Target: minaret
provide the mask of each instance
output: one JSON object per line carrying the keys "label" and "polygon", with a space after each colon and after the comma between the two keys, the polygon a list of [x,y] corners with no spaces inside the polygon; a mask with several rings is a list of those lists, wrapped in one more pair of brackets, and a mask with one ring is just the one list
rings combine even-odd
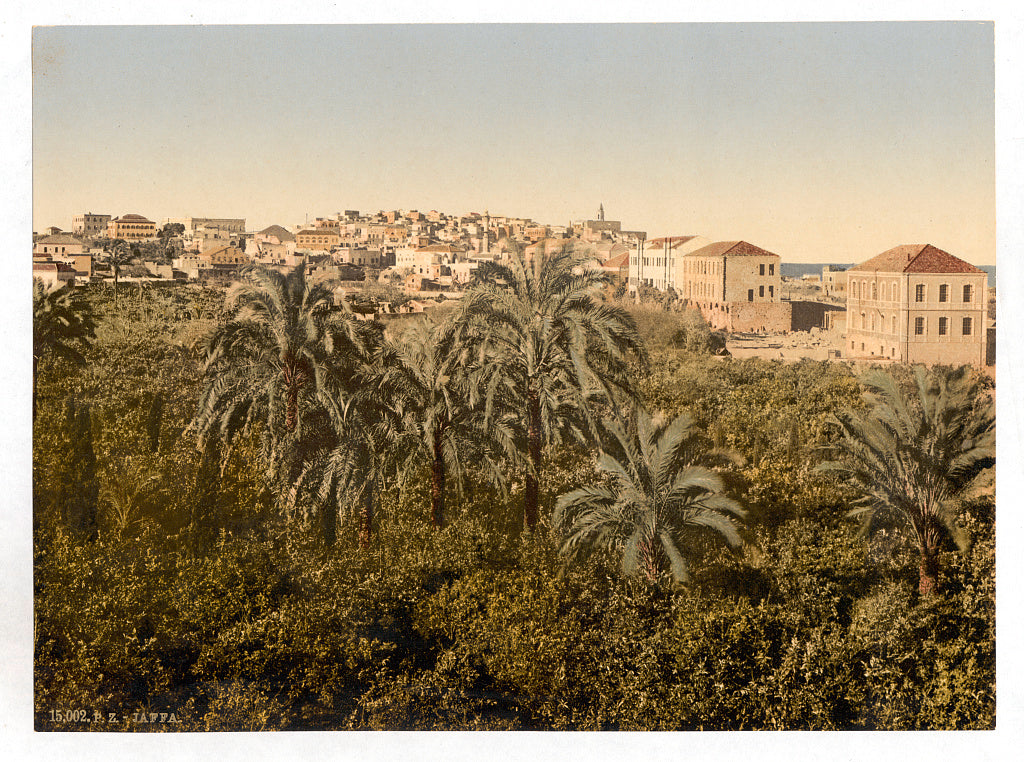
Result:
{"label": "minaret", "polygon": [[490,220],[489,211],[485,209],[485,223],[483,233],[483,238],[481,252],[483,254],[489,253],[489,238]]}
{"label": "minaret", "polygon": [[605,215],[603,207],[603,203],[601,203],[599,207],[598,218],[597,216],[598,221],[604,221],[605,219]]}

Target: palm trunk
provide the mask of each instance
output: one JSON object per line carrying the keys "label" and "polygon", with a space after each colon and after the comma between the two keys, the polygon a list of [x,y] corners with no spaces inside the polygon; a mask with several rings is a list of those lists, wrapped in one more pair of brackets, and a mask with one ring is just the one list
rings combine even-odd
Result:
{"label": "palm trunk", "polygon": [[374,514],[374,496],[375,480],[372,480],[367,486],[363,498],[363,502],[360,513],[359,545],[360,549],[364,550],[368,548],[372,538],[372,534]]}
{"label": "palm trunk", "polygon": [[289,383],[287,390],[286,427],[289,432],[294,431],[297,425],[298,395],[299,389],[295,383]]}
{"label": "palm trunk", "polygon": [[541,462],[541,419],[539,394],[531,390],[528,395],[528,414],[529,418],[528,441],[529,454],[532,471],[526,477],[524,503],[524,524],[527,530],[533,531],[539,520],[539,477]]}
{"label": "palm trunk", "polygon": [[928,597],[936,595],[940,592],[939,567],[939,556],[937,544],[933,538],[927,537],[919,546],[919,594],[923,597]]}
{"label": "palm trunk", "polygon": [[641,541],[639,549],[640,561],[641,570],[648,582],[653,583],[657,581],[659,569],[656,546],[654,544],[654,540],[646,541]]}
{"label": "palm trunk", "polygon": [[298,397],[305,380],[305,373],[298,363],[286,356],[283,369],[283,373],[286,389],[286,427],[289,432],[296,430],[298,414]]}
{"label": "palm trunk", "polygon": [[444,525],[444,503],[445,467],[443,455],[442,436],[441,428],[436,428],[433,434],[432,486],[431,491],[431,520],[434,527],[440,530]]}

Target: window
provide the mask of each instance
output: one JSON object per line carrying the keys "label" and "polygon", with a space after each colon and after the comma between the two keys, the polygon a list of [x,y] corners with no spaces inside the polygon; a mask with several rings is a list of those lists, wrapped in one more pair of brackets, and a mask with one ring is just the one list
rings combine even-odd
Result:
{"label": "window", "polygon": [[753,289],[749,289],[748,292],[748,302],[752,302],[754,299],[754,293]]}
{"label": "window", "polygon": [[772,298],[773,298],[774,291],[774,287],[773,286],[769,286],[769,297]]}
{"label": "window", "polygon": [[860,328],[863,329],[866,327],[866,315],[863,311],[860,314]]}
{"label": "window", "polygon": [[764,295],[764,287],[763,285],[759,287],[759,297],[763,297]]}
{"label": "window", "polygon": [[891,323],[892,327],[891,329],[891,333],[896,334],[897,330],[896,320],[896,316],[894,314],[892,317]]}
{"label": "window", "polygon": [[769,264],[769,275],[774,275],[774,264]]}
{"label": "window", "polygon": [[854,298],[858,298],[858,286],[856,282],[852,282],[851,287],[852,295]]}
{"label": "window", "polygon": [[925,288],[924,284],[917,284],[915,287],[915,302],[923,302],[925,297]]}
{"label": "window", "polygon": [[940,317],[938,324],[938,334],[941,336],[947,334],[948,321],[948,317]]}
{"label": "window", "polygon": [[766,275],[765,274],[765,266],[762,262],[759,267],[759,274],[762,276]]}
{"label": "window", "polygon": [[915,320],[915,326],[914,331],[915,335],[924,335],[924,317],[916,317]]}
{"label": "window", "polygon": [[972,334],[972,317],[964,317],[962,325],[962,334],[966,336]]}
{"label": "window", "polygon": [[968,303],[972,301],[972,286],[968,284],[963,286],[963,302]]}
{"label": "window", "polygon": [[876,300],[877,296],[876,288],[876,284],[872,282],[871,287],[871,298],[872,300]]}
{"label": "window", "polygon": [[948,290],[949,288],[947,284],[941,284],[939,287],[939,296],[938,298],[939,302],[948,302]]}

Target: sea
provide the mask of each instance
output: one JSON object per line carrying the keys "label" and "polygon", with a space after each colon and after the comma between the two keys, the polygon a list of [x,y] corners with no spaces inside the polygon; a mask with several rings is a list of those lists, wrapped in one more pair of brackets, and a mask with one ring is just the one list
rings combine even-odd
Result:
{"label": "sea", "polygon": [[[800,278],[806,274],[821,275],[822,269],[825,265],[836,266],[848,268],[854,264],[846,263],[791,263],[781,262],[780,271],[781,276],[796,278]],[[988,274],[988,286],[991,288],[996,286],[996,266],[987,266],[983,265],[978,267]]]}

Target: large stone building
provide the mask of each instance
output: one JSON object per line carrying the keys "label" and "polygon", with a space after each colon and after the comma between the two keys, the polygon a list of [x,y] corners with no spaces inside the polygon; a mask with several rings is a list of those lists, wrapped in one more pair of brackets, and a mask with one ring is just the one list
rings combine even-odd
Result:
{"label": "large stone building", "polygon": [[105,214],[96,214],[89,212],[73,216],[72,231],[76,236],[99,237],[107,235],[107,231],[108,225],[111,219],[111,215]]}
{"label": "large stone building", "polygon": [[987,274],[978,268],[930,244],[899,245],[847,271],[847,326],[846,349],[851,358],[882,358],[909,363],[968,365],[982,366],[985,362]]}
{"label": "large stone building", "polygon": [[107,237],[112,239],[133,240],[148,240],[156,237],[156,224],[141,215],[135,214],[127,214],[109,221],[107,229]]}
{"label": "large stone building", "polygon": [[712,328],[733,331],[744,331],[765,333],[786,332],[791,329],[792,314],[790,304],[781,302],[780,256],[743,241],[724,241],[710,244],[685,254],[681,274],[677,274],[677,289],[690,305],[699,309]]}
{"label": "large stone building", "polygon": [[296,249],[302,251],[321,251],[328,252],[340,245],[341,238],[338,230],[329,228],[315,228],[298,231],[295,236]]}

